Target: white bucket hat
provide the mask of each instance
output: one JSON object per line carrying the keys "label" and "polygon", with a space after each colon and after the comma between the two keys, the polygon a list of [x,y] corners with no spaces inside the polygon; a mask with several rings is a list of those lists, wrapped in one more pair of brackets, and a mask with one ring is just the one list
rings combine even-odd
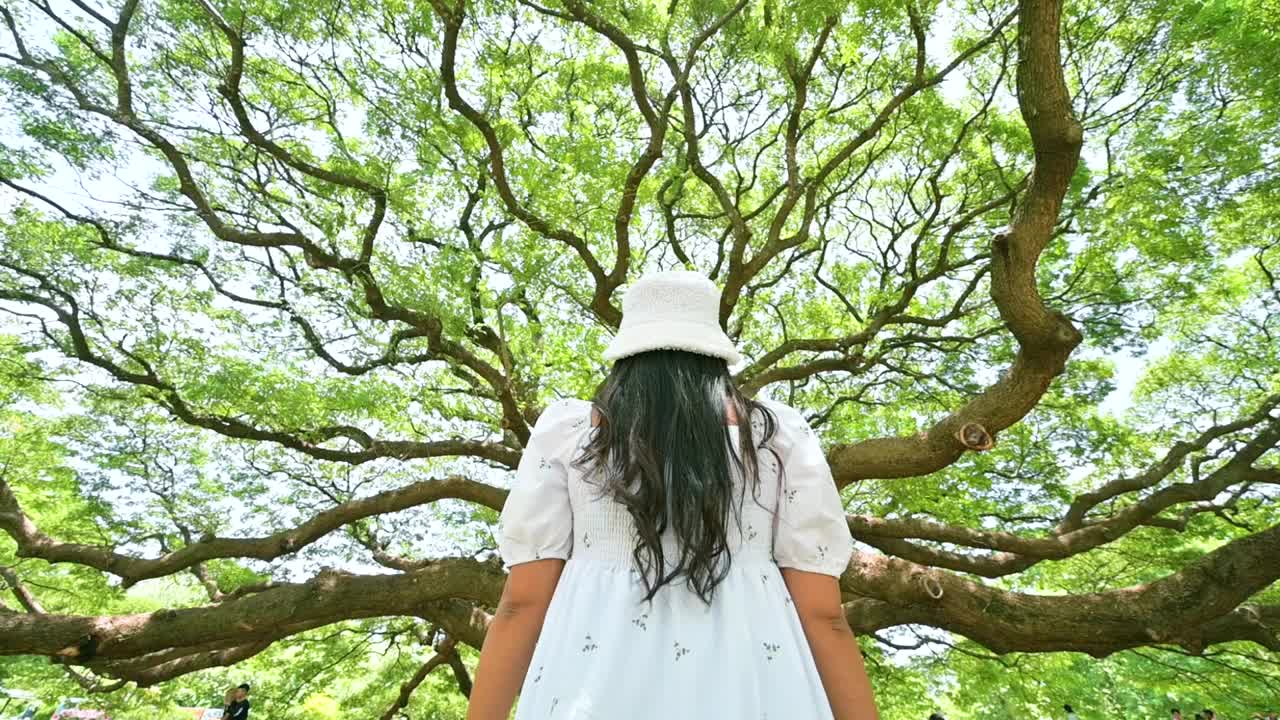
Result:
{"label": "white bucket hat", "polygon": [[664,349],[681,350],[725,359],[731,366],[742,360],[732,341],[722,329],[718,319],[721,293],[710,280],[697,272],[678,270],[646,274],[629,288],[623,298],[623,315],[619,331],[603,354],[604,359],[612,361],[651,350]]}

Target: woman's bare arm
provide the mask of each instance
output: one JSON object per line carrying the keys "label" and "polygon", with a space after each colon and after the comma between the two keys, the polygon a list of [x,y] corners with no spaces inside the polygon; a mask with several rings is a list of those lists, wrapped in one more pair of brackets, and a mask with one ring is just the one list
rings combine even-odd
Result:
{"label": "woman's bare arm", "polygon": [[878,720],[878,712],[859,646],[844,614],[837,579],[833,576],[783,568],[782,573],[798,614],[831,706],[835,720]]}
{"label": "woman's bare arm", "polygon": [[564,560],[548,559],[518,564],[511,567],[497,610],[487,631],[470,698],[467,720],[506,720],[525,677],[542,627],[546,612],[564,566]]}

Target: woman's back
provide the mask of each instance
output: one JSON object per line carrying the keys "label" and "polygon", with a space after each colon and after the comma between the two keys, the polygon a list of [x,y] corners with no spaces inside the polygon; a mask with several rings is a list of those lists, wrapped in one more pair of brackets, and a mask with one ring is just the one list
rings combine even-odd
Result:
{"label": "woman's back", "polygon": [[[629,511],[606,492],[592,470],[575,462],[592,433],[592,403],[572,399],[552,404],[539,419],[500,522],[499,545],[507,565],[552,558],[566,559],[522,692],[517,718],[734,717],[829,718],[830,710],[779,566],[838,576],[853,550],[839,498],[816,440],[797,411],[777,403],[764,404],[779,420],[768,449],[758,449],[758,482],[747,488],[740,474],[726,535],[730,567],[707,604],[679,578],[659,589],[650,602],[634,558],[636,531]],[[677,541],[669,530],[662,536],[669,564],[681,556]],[[751,419],[763,427],[762,416]]]}

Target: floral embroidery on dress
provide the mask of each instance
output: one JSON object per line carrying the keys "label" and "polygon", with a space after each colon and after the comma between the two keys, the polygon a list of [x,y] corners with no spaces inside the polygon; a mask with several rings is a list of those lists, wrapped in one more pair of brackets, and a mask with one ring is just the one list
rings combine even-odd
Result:
{"label": "floral embroidery on dress", "polygon": [[540,665],[537,670],[536,674],[532,682],[535,683],[539,682],[542,675],[543,670],[544,666]]}
{"label": "floral embroidery on dress", "polygon": [[767,661],[772,661],[780,648],[780,645],[776,643],[771,643],[765,642],[763,645]]}
{"label": "floral embroidery on dress", "polygon": [[769,579],[767,574],[763,573],[761,575],[762,585],[767,585]]}
{"label": "floral embroidery on dress", "polygon": [[598,645],[594,642],[589,634],[585,636],[585,644],[582,650],[583,653],[588,653],[593,652],[598,649]]}
{"label": "floral embroidery on dress", "polygon": [[544,456],[540,458],[539,465],[539,470],[551,470],[552,466],[549,460]]}
{"label": "floral embroidery on dress", "polygon": [[584,533],[583,538],[583,542],[584,546],[590,548],[592,543],[589,537],[589,533]]}
{"label": "floral embroidery on dress", "polygon": [[647,626],[646,624],[648,617],[648,613],[646,612],[632,620],[632,624],[638,627],[642,630],[647,630]]}
{"label": "floral embroidery on dress", "polygon": [[828,550],[828,546],[824,545],[817,545],[818,559],[820,561],[824,561]]}
{"label": "floral embroidery on dress", "polygon": [[559,701],[559,697],[553,697],[549,712],[549,714],[554,713]]}
{"label": "floral embroidery on dress", "polygon": [[757,537],[758,533],[754,528],[750,523],[747,528],[747,541],[753,540]]}
{"label": "floral embroidery on dress", "polygon": [[679,642],[675,640],[674,646],[675,658],[677,661],[683,656],[689,653],[690,651],[688,648],[681,646]]}
{"label": "floral embroidery on dress", "polygon": [[797,489],[787,489],[785,494],[788,504],[794,501],[796,497],[797,493]]}

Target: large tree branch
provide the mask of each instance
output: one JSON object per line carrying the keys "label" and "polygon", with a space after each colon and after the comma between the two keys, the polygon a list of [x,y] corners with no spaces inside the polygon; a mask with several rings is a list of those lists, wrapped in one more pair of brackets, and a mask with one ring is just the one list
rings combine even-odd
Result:
{"label": "large tree branch", "polygon": [[447,639],[437,646],[437,652],[415,672],[413,676],[401,685],[399,693],[397,697],[381,717],[381,720],[393,720],[403,708],[407,707],[413,693],[436,667],[443,665],[448,665],[452,656],[456,655],[455,640]]}
{"label": "large tree branch", "polygon": [[205,13],[225,36],[231,48],[231,59],[223,82],[219,84],[218,91],[231,106],[241,133],[255,146],[294,169],[325,182],[360,191],[373,200],[374,207],[363,230],[358,263],[367,266],[372,258],[375,239],[386,215],[387,195],[385,188],[358,177],[319,166],[300,158],[271,139],[254,126],[241,95],[241,80],[243,76],[246,44],[243,37],[210,5],[202,0],[198,2]]}
{"label": "large tree branch", "polygon": [[[97,352],[81,324],[82,311],[75,298],[60,288],[46,275],[0,260],[0,266],[38,282],[40,291],[58,297],[59,302],[27,290],[0,289],[0,298],[44,307],[53,312],[69,333],[70,347],[57,343],[64,354],[105,370],[116,379],[129,384],[158,390],[155,400],[175,416],[190,425],[214,431],[229,438],[272,442],[319,459],[357,464],[384,457],[403,459],[461,455],[471,455],[514,467],[519,458],[519,451],[500,443],[480,441],[456,440],[430,442],[376,439],[359,429],[347,426],[334,426],[295,431],[285,431],[260,427],[236,417],[204,414],[187,403],[176,386],[161,377],[150,363],[134,352],[128,356],[140,369],[132,370]],[[324,442],[340,436],[355,443],[360,449],[341,449],[325,446]]]}
{"label": "large tree branch", "polygon": [[0,478],[0,527],[17,542],[17,556],[38,558],[51,563],[68,562],[95,568],[121,577],[126,587],[145,579],[166,576],[209,560],[220,558],[248,558],[271,560],[296,552],[338,528],[367,517],[400,511],[446,498],[462,499],[499,510],[505,501],[507,490],[457,476],[422,481],[367,497],[349,501],[319,513],[297,527],[260,537],[240,538],[204,538],[156,558],[140,558],[119,553],[107,546],[62,542],[47,536],[24,514],[8,484]]}
{"label": "large tree branch", "polygon": [[189,673],[214,667],[227,667],[248,659],[269,648],[274,640],[247,642],[229,647],[187,654],[164,661],[153,661],[148,658],[140,662],[125,662],[101,663],[95,666],[98,671],[119,678],[121,682],[132,681],[139,687],[148,687]]}
{"label": "large tree branch", "polygon": [[[803,379],[818,373],[842,370],[849,372],[860,371],[874,364],[874,358],[864,357],[864,351],[888,325],[909,323],[941,326],[963,314],[963,299],[971,292],[968,288],[946,316],[935,318],[919,318],[904,314],[920,289],[951,272],[975,263],[980,258],[965,258],[953,264],[938,264],[925,273],[919,274],[905,282],[894,301],[880,308],[868,319],[864,328],[858,332],[837,338],[794,338],[786,340],[767,352],[739,373],[740,384],[745,392],[754,393],[768,384]],[[824,356],[789,366],[779,366],[780,360],[799,352],[838,353],[833,356]],[[985,271],[979,271],[967,287],[972,288],[984,275]],[[963,220],[966,224],[974,218],[970,217]],[[891,343],[885,343],[891,348],[895,346]]]}
{"label": "large tree branch", "polygon": [[[1118,590],[1075,596],[1038,596],[1001,590],[902,560],[859,553],[842,579],[842,587],[855,598],[845,607],[856,630],[866,632],[904,623],[921,623],[961,633],[999,652],[1073,650],[1103,656],[1126,648],[1171,642],[1197,651],[1213,641],[1250,640],[1271,647],[1276,644],[1276,611],[1240,604],[1280,577],[1280,567],[1268,560],[1280,553],[1280,526],[1231,542],[1161,580]],[[164,674],[181,667],[209,666],[238,653],[250,653],[253,646],[343,619],[399,615],[427,617],[464,642],[479,645],[488,617],[463,600],[492,605],[499,594],[505,577],[495,564],[455,559],[439,562],[418,572],[388,576],[360,576],[326,571],[305,584],[279,586],[216,605],[136,615],[93,617],[58,615],[0,614],[0,654],[42,654],[102,671],[128,674],[148,682],[147,667]]]}
{"label": "large tree branch", "polygon": [[[879,308],[864,321],[863,316],[839,288],[820,276],[830,243],[823,239],[818,267],[814,271],[815,279],[840,299],[848,313],[864,326],[862,331],[840,338],[804,339],[787,339],[758,358],[738,374],[737,379],[744,391],[751,393],[771,383],[801,380],[818,373],[834,371],[859,372],[871,364],[862,357],[863,351],[885,327],[902,323],[941,328],[965,314],[965,305],[987,275],[988,268],[982,265],[972,275],[953,303],[951,311],[939,317],[918,317],[905,313],[917,293],[929,283],[970,265],[990,259],[986,252],[956,261],[951,260],[951,249],[957,237],[985,215],[1008,205],[1024,187],[1025,182],[1008,187],[1005,192],[973,207],[962,201],[956,215],[947,222],[931,267],[922,274],[917,266],[921,245],[935,226],[942,209],[943,199],[938,183],[951,161],[958,155],[964,139],[979,118],[986,114],[996,92],[994,87],[981,107],[965,122],[946,155],[939,161],[927,180],[932,192],[933,213],[918,223],[917,238],[912,244],[905,279],[893,301]],[[840,357],[823,357],[782,367],[778,364],[796,352],[839,352]],[[879,269],[883,277],[897,278],[903,274],[899,268],[886,264]],[[1001,78],[1006,63],[1001,62]]]}
{"label": "large tree branch", "polygon": [[[1280,556],[1280,525],[1236,540],[1196,560],[1177,572],[1152,582],[1121,589],[1080,595],[1042,596],[1005,591],[900,559],[858,552],[842,580],[842,587],[859,598],[846,607],[855,629],[864,632],[904,623],[922,623],[959,633],[997,652],[1026,651],[1078,651],[1101,657],[1128,648],[1168,642],[1197,650],[1209,643],[1232,639],[1255,640],[1271,648],[1278,642],[1274,612],[1248,614],[1248,609],[1237,611],[1241,604],[1280,578],[1280,566],[1271,559]],[[1247,613],[1243,618],[1230,617],[1240,612]]]}
{"label": "large tree branch", "polygon": [[1126,493],[1139,491],[1153,486],[1178,468],[1191,453],[1202,450],[1216,439],[1252,426],[1267,420],[1273,410],[1280,406],[1280,394],[1275,394],[1263,400],[1254,412],[1234,422],[1215,426],[1198,435],[1194,440],[1176,443],[1161,461],[1140,474],[1116,479],[1093,491],[1079,495],[1073,501],[1059,527],[1060,532],[1078,529],[1083,524],[1087,513],[1101,503]]}
{"label": "large tree branch", "polygon": [[1244,604],[1229,613],[1210,622],[1199,629],[1199,643],[1191,647],[1196,651],[1215,644],[1236,641],[1247,641],[1255,643],[1272,651],[1280,653],[1280,605],[1264,605]]}
{"label": "large tree branch", "polygon": [[[0,12],[20,52],[15,61],[21,66],[44,74],[72,95],[80,108],[123,126],[158,150],[178,177],[180,193],[191,202],[198,217],[216,238],[225,242],[251,247],[276,248],[296,247],[302,251],[309,266],[339,272],[358,286],[374,320],[401,322],[414,328],[416,336],[425,337],[432,352],[450,358],[483,378],[500,402],[506,424],[521,441],[527,440],[528,429],[508,377],[466,347],[443,336],[444,324],[432,315],[388,301],[369,267],[373,241],[385,213],[385,190],[353,176],[337,173],[298,159],[253,127],[238,96],[239,78],[243,63],[243,41],[224,21],[222,25],[233,41],[233,63],[224,87],[237,111],[242,130],[256,146],[317,178],[369,193],[375,200],[375,209],[364,232],[360,257],[351,259],[329,251],[292,227],[288,232],[244,231],[227,222],[201,188],[186,154],[161,132],[143,122],[133,109],[129,73],[123,48],[134,3],[125,5],[120,21],[112,27],[114,51],[111,69],[117,87],[117,108],[110,108],[92,98],[80,85],[75,77],[54,63],[28,51],[8,10],[0,7]],[[246,431],[241,422],[200,417],[195,413],[184,413],[180,399],[170,407],[186,421],[204,420],[203,427],[221,432]]]}
{"label": "large tree branch", "polygon": [[[729,221],[733,240],[730,256],[731,266],[742,254],[749,243],[752,233],[750,226],[723,183],[705,164],[701,154],[698,128],[694,106],[693,88],[690,78],[698,49],[728,22],[746,7],[748,0],[740,0],[701,32],[691,43],[682,62],[675,54],[664,36],[662,57],[675,81],[679,95],[685,148],[685,156],[694,175],[712,192],[725,216]],[[721,312],[721,325],[727,324],[728,314]]]}
{"label": "large tree branch", "polygon": [[325,571],[303,584],[286,584],[210,606],[164,610],[151,613],[107,616],[0,614],[0,655],[32,654],[63,658],[66,662],[94,666],[182,648],[222,648],[277,640],[297,633],[344,620],[373,617],[430,615],[432,602],[459,599],[485,604],[496,603],[506,576],[496,564],[464,559],[446,559],[413,573],[374,576]]}
{"label": "large tree branch", "polygon": [[1030,182],[1008,230],[997,235],[992,242],[991,296],[1019,346],[1015,360],[996,383],[927,430],[913,436],[873,439],[836,448],[831,453],[833,473],[840,487],[865,478],[895,478],[927,474],[953,463],[965,450],[989,448],[998,432],[1018,422],[1037,405],[1055,377],[1063,372],[1068,356],[1083,338],[1068,318],[1045,307],[1036,284],[1036,265],[1041,252],[1053,237],[1059,211],[1078,161],[1083,132],[1073,116],[1062,72],[1059,45],[1060,0],[1021,0],[1018,13],[1018,102],[1034,146],[1035,163]]}
{"label": "large tree branch", "polygon": [[[95,665],[96,671],[119,678],[118,682],[93,690],[103,693],[130,681],[134,682],[140,687],[146,687],[206,668],[233,665],[268,649],[274,640],[245,642],[238,644],[224,642],[195,647],[172,648],[123,660],[103,662]],[[418,615],[443,629],[447,633],[479,649],[490,620],[489,615],[469,602],[455,599],[424,602]],[[464,666],[460,674],[457,667],[458,657],[455,652],[448,662],[457,677],[464,695],[470,693],[469,680]],[[74,672],[70,666],[64,666],[70,672]]]}
{"label": "large tree branch", "polygon": [[[441,80],[449,105],[479,131],[489,149],[490,173],[499,196],[507,210],[534,232],[567,245],[577,253],[594,280],[594,290],[590,308],[602,320],[614,328],[620,323],[621,313],[611,302],[612,291],[621,281],[606,273],[585,239],[537,214],[518,199],[511,186],[507,175],[504,150],[496,131],[486,117],[463,97],[458,86],[456,74],[456,61],[459,36],[465,15],[461,2],[456,8],[449,7],[441,0],[432,3],[440,20],[445,25],[440,63]],[[622,274],[625,275],[626,260],[621,260]]]}
{"label": "large tree branch", "polygon": [[[1266,452],[1280,445],[1280,420],[1271,419],[1268,412],[1276,406],[1277,397],[1266,399],[1258,410],[1240,420],[1210,428],[1193,441],[1176,444],[1166,455],[1141,474],[1107,483],[1102,490],[1082,495],[1090,508],[1097,504],[1093,499],[1105,494],[1109,498],[1150,488],[1174,472],[1191,452],[1206,447],[1213,439],[1260,424],[1256,433],[1226,462],[1209,473],[1194,474],[1190,482],[1172,484],[1089,522],[1062,522],[1045,537],[1027,537],[1011,532],[981,530],[946,524],[923,518],[885,518],[857,514],[849,517],[850,528],[855,537],[887,553],[919,563],[991,577],[999,577],[1023,571],[1042,560],[1068,558],[1112,542],[1144,524],[1179,529],[1185,527],[1186,519],[1160,522],[1159,514],[1177,505],[1200,502],[1204,505],[1188,508],[1190,514],[1221,509],[1209,502],[1233,486],[1248,488],[1251,484],[1280,482],[1280,469],[1251,465]],[[912,543],[909,538],[993,551],[992,555],[969,555]],[[1071,505],[1067,517],[1083,504],[1078,497]]]}
{"label": "large tree branch", "polygon": [[[957,55],[948,65],[926,78],[923,73],[923,47],[917,47],[917,66],[913,79],[882,106],[872,121],[816,168],[811,176],[799,182],[789,172],[786,193],[770,225],[764,246],[748,261],[743,259],[745,247],[736,247],[730,257],[730,272],[726,278],[721,304],[721,318],[726,321],[736,306],[745,287],[757,275],[779,254],[806,241],[810,237],[809,230],[819,206],[817,196],[827,179],[863,146],[879,136],[884,127],[911,98],[926,89],[941,84],[953,70],[996,41],[1013,19],[1012,13],[999,22],[986,36]],[[797,231],[784,237],[782,232],[797,204],[803,198],[804,202]],[[796,139],[792,137],[793,127],[789,121],[787,136],[789,154]],[[811,66],[796,81],[798,88],[806,82]],[[912,12],[912,24],[914,29],[918,20]]]}
{"label": "large tree branch", "polygon": [[625,280],[630,258],[630,225],[635,209],[640,184],[661,156],[669,123],[668,116],[677,94],[677,88],[673,87],[664,98],[659,110],[655,110],[650,102],[637,44],[619,28],[592,11],[588,6],[577,0],[566,0],[565,4],[576,19],[607,38],[622,51],[627,64],[630,86],[634,100],[649,130],[649,137],[645,149],[632,165],[624,183],[614,221],[614,231],[617,250],[615,264],[608,277],[610,293]]}
{"label": "large tree branch", "polygon": [[[17,574],[12,568],[0,566],[0,579],[4,580],[9,589],[13,594],[21,607],[31,614],[42,614],[46,612],[40,602],[21,580]],[[4,490],[0,486],[0,491]]]}

